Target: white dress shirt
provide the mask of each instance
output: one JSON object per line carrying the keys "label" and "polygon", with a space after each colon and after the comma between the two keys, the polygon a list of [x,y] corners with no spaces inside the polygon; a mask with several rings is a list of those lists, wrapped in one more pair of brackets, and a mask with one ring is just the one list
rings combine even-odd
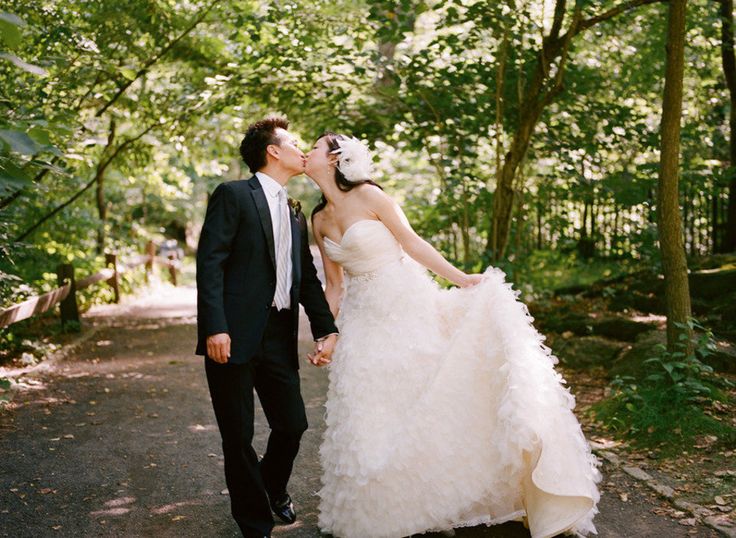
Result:
{"label": "white dress shirt", "polygon": [[[273,229],[272,230],[274,242],[278,240],[281,226],[291,226],[291,222],[282,223],[278,206],[279,198],[279,193],[284,187],[273,178],[262,172],[256,172],[255,174],[259,181],[264,191],[265,196],[268,203],[271,219]],[[293,279],[292,266],[292,238],[290,232],[288,238],[287,252],[289,253],[287,265],[287,282],[291,283]],[[276,244],[274,248],[278,248]]]}

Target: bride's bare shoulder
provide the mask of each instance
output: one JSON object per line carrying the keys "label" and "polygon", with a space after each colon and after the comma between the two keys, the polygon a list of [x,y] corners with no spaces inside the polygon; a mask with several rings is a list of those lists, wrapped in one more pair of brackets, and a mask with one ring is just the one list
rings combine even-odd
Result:
{"label": "bride's bare shoulder", "polygon": [[391,197],[382,189],[376,185],[366,183],[359,185],[353,189],[358,196],[359,199],[368,203],[375,202],[382,202],[391,201]]}

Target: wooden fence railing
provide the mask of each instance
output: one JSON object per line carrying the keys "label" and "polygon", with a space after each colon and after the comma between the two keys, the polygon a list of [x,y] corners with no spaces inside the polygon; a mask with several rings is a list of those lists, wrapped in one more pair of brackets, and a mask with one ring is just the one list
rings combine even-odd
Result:
{"label": "wooden fence railing", "polygon": [[62,326],[71,322],[81,323],[78,309],[77,292],[97,284],[103,281],[113,289],[114,295],[114,302],[118,303],[120,299],[119,280],[120,275],[141,265],[145,265],[145,273],[147,282],[155,262],[168,268],[171,282],[177,286],[177,273],[180,263],[172,252],[168,258],[155,255],[155,245],[151,240],[146,247],[146,253],[134,257],[126,261],[118,261],[116,254],[106,254],[106,267],[98,272],[76,281],[72,264],[62,264],[58,266],[57,273],[59,287],[45,294],[27,299],[27,300],[0,311],[0,329],[12,324],[49,311],[59,303]]}

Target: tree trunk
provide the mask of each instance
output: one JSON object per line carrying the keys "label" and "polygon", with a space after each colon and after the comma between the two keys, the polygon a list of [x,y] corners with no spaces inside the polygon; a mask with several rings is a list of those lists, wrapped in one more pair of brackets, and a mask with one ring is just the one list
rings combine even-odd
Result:
{"label": "tree trunk", "polygon": [[[556,0],[552,24],[549,35],[543,37],[542,46],[538,53],[532,77],[519,104],[520,116],[509,150],[506,154],[497,181],[494,197],[487,248],[494,260],[503,257],[509,237],[509,232],[514,200],[513,187],[515,174],[527,151],[533,133],[542,112],[556,97],[562,91],[569,46],[576,36],[597,24],[644,5],[655,3],[662,0],[628,0],[598,15],[586,19],[582,18],[582,2],[576,2],[567,31],[563,35],[562,28],[567,11],[567,0]],[[552,69],[556,60],[556,69]]]}
{"label": "tree trunk", "polygon": [[[691,308],[686,260],[682,236],[682,227],[678,196],[680,137],[681,124],[684,62],[684,46],[686,11],[686,0],[670,0],[669,9],[666,54],[666,67],[661,130],[661,149],[657,212],[658,224],[658,232],[665,283],[665,297],[667,320],[667,346],[670,351],[675,351],[679,336],[684,331],[677,323],[686,324],[691,316]],[[690,336],[690,330],[685,330],[686,335]]]}
{"label": "tree trunk", "polygon": [[734,51],[734,33],[733,0],[719,0],[720,4],[721,28],[721,52],[724,75],[726,80],[730,98],[729,135],[729,154],[730,160],[729,177],[729,191],[725,234],[722,247],[724,252],[736,250],[736,55]]}
{"label": "tree trunk", "polygon": [[536,216],[537,230],[536,245],[536,249],[540,250],[542,247],[542,206],[541,201],[538,200],[536,204]]}
{"label": "tree trunk", "polygon": [[463,179],[462,190],[462,213],[461,228],[463,247],[463,264],[465,271],[470,267],[471,259],[470,233],[469,230],[470,226],[469,217],[469,203],[466,184]]}
{"label": "tree trunk", "polygon": [[618,205],[614,203],[614,217],[613,228],[612,249],[615,255],[620,255],[620,240],[619,229],[620,225],[619,221],[620,217],[620,210]]}
{"label": "tree trunk", "polygon": [[709,253],[711,244],[709,240],[710,216],[707,196],[705,191],[701,191],[699,194],[699,204],[700,214],[702,215],[701,224],[699,228],[699,241],[701,248],[700,254],[704,255]]}
{"label": "tree trunk", "polygon": [[96,183],[96,201],[99,219],[100,219],[100,224],[97,231],[97,253],[101,255],[104,251],[105,241],[105,232],[107,212],[107,208],[104,193],[104,171],[98,175]]}
{"label": "tree trunk", "polygon": [[717,185],[714,184],[711,192],[711,222],[710,231],[711,237],[712,253],[717,253],[721,252],[719,238],[719,212],[718,204],[719,194]]}
{"label": "tree trunk", "polygon": [[497,182],[493,200],[493,210],[491,222],[490,242],[489,246],[494,259],[500,259],[504,255],[508,239],[514,199],[514,191],[513,186],[517,170],[528,148],[532,134],[542,110],[540,105],[532,105],[526,108],[522,108],[521,121],[514,135],[511,147],[505,157]]}

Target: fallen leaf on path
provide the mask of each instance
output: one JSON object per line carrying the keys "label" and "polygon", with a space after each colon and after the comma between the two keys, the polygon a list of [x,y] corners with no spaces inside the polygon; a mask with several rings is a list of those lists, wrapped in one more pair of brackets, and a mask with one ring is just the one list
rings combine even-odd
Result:
{"label": "fallen leaf on path", "polygon": [[706,448],[718,441],[718,437],[713,435],[706,435],[698,439],[700,442],[694,445],[695,448]]}
{"label": "fallen leaf on path", "polygon": [[678,521],[680,525],[689,526],[695,526],[698,519],[694,518],[688,518],[686,519],[682,519]]}
{"label": "fallen leaf on path", "polygon": [[628,494],[626,493],[620,493],[619,496],[621,501],[626,502],[628,502]]}
{"label": "fallen leaf on path", "polygon": [[736,477],[736,471],[726,470],[720,470],[722,471],[717,471],[713,474],[717,477],[724,477],[728,476],[732,477]]}
{"label": "fallen leaf on path", "polygon": [[716,504],[721,505],[725,505],[726,503],[725,499],[723,497],[719,496],[715,496],[714,501],[715,499]]}

